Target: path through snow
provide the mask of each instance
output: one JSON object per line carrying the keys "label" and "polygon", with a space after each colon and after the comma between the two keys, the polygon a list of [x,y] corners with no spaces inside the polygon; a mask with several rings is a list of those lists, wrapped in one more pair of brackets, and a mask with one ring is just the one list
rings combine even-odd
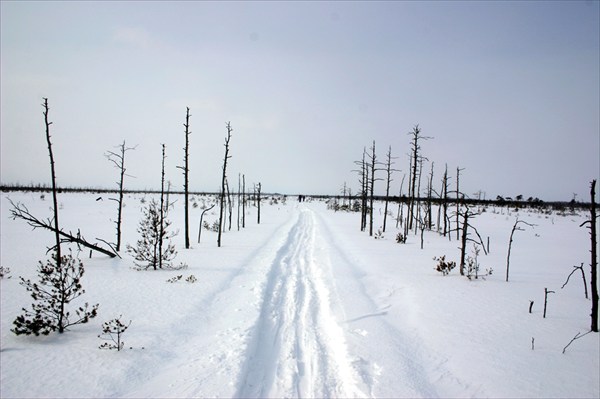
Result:
{"label": "path through snow", "polygon": [[[419,360],[415,342],[396,330],[380,316],[386,316],[366,294],[360,283],[360,274],[353,263],[348,260],[321,219],[310,208],[300,207],[298,218],[274,258],[262,296],[260,315],[252,333],[253,338],[248,347],[236,397],[361,397],[387,395],[400,396],[437,396]],[[379,389],[379,380],[383,382],[384,392]],[[335,263],[335,279],[332,267],[332,258]]]}

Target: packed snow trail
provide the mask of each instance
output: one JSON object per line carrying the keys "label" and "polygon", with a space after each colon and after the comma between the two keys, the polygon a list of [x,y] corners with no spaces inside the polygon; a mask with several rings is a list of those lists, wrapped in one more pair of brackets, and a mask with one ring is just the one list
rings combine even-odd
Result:
{"label": "packed snow trail", "polygon": [[270,270],[258,321],[255,330],[254,342],[248,347],[247,362],[236,397],[363,397],[368,395],[359,388],[361,383],[350,359],[343,330],[336,322],[331,310],[329,288],[325,283],[321,269],[324,265],[314,255],[316,230],[314,213],[307,209],[301,209],[297,222],[290,231],[286,240],[279,250]]}

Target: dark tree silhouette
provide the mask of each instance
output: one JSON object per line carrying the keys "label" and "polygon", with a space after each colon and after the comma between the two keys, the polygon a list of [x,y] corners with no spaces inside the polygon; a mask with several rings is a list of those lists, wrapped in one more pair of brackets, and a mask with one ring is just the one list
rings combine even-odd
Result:
{"label": "dark tree silhouette", "polygon": [[591,316],[591,331],[597,332],[599,331],[598,324],[598,303],[599,299],[597,283],[597,228],[596,221],[597,217],[595,197],[596,180],[592,180],[590,188],[591,203],[590,208],[590,219],[580,225],[583,226],[589,223],[591,247],[590,254],[591,252],[591,258],[590,267],[591,267],[590,280],[592,301]]}
{"label": "dark tree silhouette", "polygon": [[177,252],[169,240],[176,234],[167,232],[171,222],[167,219],[168,207],[168,199],[165,204],[165,191],[164,187],[165,179],[165,145],[162,143],[162,162],[160,204],[152,199],[144,211],[144,216],[140,222],[138,230],[142,237],[137,241],[136,247],[128,246],[128,251],[133,254],[138,268],[146,270],[150,268],[156,269],[171,268],[171,261],[176,257]]}
{"label": "dark tree silhouette", "polygon": [[190,248],[189,230],[189,162],[189,135],[192,133],[189,129],[189,117],[191,116],[189,112],[190,111],[189,107],[186,107],[186,120],[183,126],[185,127],[185,138],[184,157],[184,165],[176,167],[183,170],[184,178],[184,215],[185,223],[184,228],[185,246],[186,250]]}
{"label": "dark tree silhouette", "polygon": [[119,199],[110,198],[118,203],[118,207],[117,220],[115,221],[117,233],[116,234],[116,251],[119,252],[121,244],[121,235],[122,213],[124,193],[124,177],[126,176],[125,157],[126,151],[133,150],[138,146],[130,147],[126,147],[125,139],[118,147],[120,152],[107,151],[104,156],[120,171],[120,177],[117,183],[119,190]]}
{"label": "dark tree silhouette", "polygon": [[536,225],[528,223],[517,218],[515,222],[511,231],[508,248],[507,260],[506,267],[506,282],[508,282],[509,276],[509,266],[511,250],[512,246],[513,238],[515,231],[524,231],[524,229],[518,226],[521,223],[527,225],[531,227],[533,227]]}
{"label": "dark tree silhouette", "polygon": [[[386,192],[385,197],[384,216],[382,230],[384,233],[386,230],[386,226],[388,210],[389,197],[390,189],[390,185],[393,180],[392,177],[392,173],[398,170],[392,168],[393,163],[394,165],[393,159],[395,159],[391,154],[391,146],[389,146],[388,152],[386,158],[385,171],[386,169]],[[344,186],[345,189],[345,183]]]}
{"label": "dark tree silhouette", "polygon": [[411,170],[409,194],[409,203],[408,216],[409,223],[407,227],[408,231],[412,230],[414,215],[414,206],[418,193],[416,193],[417,185],[417,169],[419,161],[422,157],[420,154],[421,152],[421,148],[420,141],[430,139],[433,137],[422,136],[418,123],[408,135],[412,136],[411,141]]}
{"label": "dark tree silhouette", "polygon": [[226,181],[227,177],[226,172],[228,159],[232,157],[229,154],[229,145],[232,129],[229,121],[226,123],[227,135],[225,141],[225,152],[222,170],[222,180],[220,198],[220,207],[219,226],[217,244],[218,242],[218,247],[221,247],[223,224],[226,189]]}
{"label": "dark tree silhouette", "polygon": [[53,258],[45,263],[39,262],[38,270],[39,283],[35,283],[20,276],[21,283],[27,290],[35,301],[32,305],[32,311],[23,308],[24,313],[16,318],[13,323],[15,327],[12,331],[18,335],[23,334],[46,335],[53,331],[64,332],[69,326],[84,323],[96,316],[98,305],[94,305],[89,312],[87,303],[75,311],[77,317],[76,321],[69,320],[70,314],[66,307],[71,301],[84,293],[80,280],[84,272],[83,263],[79,260],[75,260],[71,254],[62,256],[60,232],[58,219],[57,192],[55,165],[51,142],[50,129],[48,100],[44,98],[43,106],[44,110],[45,134],[49,152],[52,186],[55,242]]}

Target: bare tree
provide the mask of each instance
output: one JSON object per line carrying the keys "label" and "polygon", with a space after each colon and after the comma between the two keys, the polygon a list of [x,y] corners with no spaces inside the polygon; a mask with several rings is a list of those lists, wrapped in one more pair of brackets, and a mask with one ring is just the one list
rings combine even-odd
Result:
{"label": "bare tree", "polygon": [[61,268],[62,257],[60,243],[61,245],[58,213],[57,190],[55,168],[55,163],[52,150],[52,146],[50,137],[50,126],[53,122],[49,122],[48,117],[49,110],[48,103],[48,99],[44,97],[44,105],[43,103],[44,111],[45,131],[49,154],[51,171],[52,190],[53,198],[53,215],[55,237],[56,247],[55,246],[56,254],[56,268],[60,270]]}
{"label": "bare tree", "polygon": [[460,171],[464,170],[464,168],[460,169],[462,168],[457,167],[456,198],[456,228],[457,236],[456,238],[458,241],[459,237],[459,218],[460,198],[460,188],[459,183]]}
{"label": "bare tree", "polygon": [[13,323],[15,327],[12,331],[17,335],[23,334],[46,335],[53,331],[63,332],[71,325],[86,323],[97,314],[98,304],[94,305],[91,311],[88,311],[88,303],[74,311],[78,319],[74,321],[69,320],[70,313],[67,309],[67,305],[85,292],[82,288],[80,280],[84,272],[84,265],[79,259],[75,260],[71,254],[61,255],[61,243],[58,213],[57,191],[55,165],[51,142],[50,129],[48,99],[44,98],[43,106],[44,110],[45,133],[50,161],[53,201],[53,230],[55,234],[55,242],[53,260],[48,260],[46,264],[39,262],[38,272],[39,282],[35,283],[20,276],[21,283],[27,290],[35,301],[32,305],[32,311],[23,308],[24,313],[16,318]]}
{"label": "bare tree", "polygon": [[592,304],[591,315],[591,330],[595,332],[599,332],[598,323],[598,305],[599,299],[597,283],[597,234],[596,223],[597,215],[596,211],[595,194],[596,180],[592,180],[590,190],[591,201],[590,210],[590,219],[582,223],[580,227],[581,227],[589,223],[591,247],[590,254],[591,252],[591,261],[590,265],[591,269],[591,279],[590,283],[591,287]]}
{"label": "bare tree", "polygon": [[516,230],[517,231],[524,231],[524,229],[518,226],[521,223],[527,225],[531,227],[533,227],[536,225],[528,223],[517,218],[515,222],[511,231],[509,242],[507,258],[506,273],[506,282],[508,282],[509,276],[509,266],[511,250],[513,240],[513,236]]}
{"label": "bare tree", "polygon": [[262,186],[260,181],[256,187],[257,201],[257,209],[258,207],[257,216],[257,224],[260,224],[261,218],[261,192]]}
{"label": "bare tree", "polygon": [[185,138],[184,157],[184,165],[176,167],[183,170],[184,178],[184,213],[185,225],[184,230],[185,244],[185,248],[188,249],[190,248],[189,230],[189,203],[188,199],[189,195],[189,135],[192,133],[189,129],[189,117],[191,116],[189,112],[190,111],[189,107],[186,107],[186,120],[184,124],[185,130]]}
{"label": "bare tree", "polygon": [[422,136],[418,123],[408,135],[412,136],[411,141],[411,160],[412,164],[411,166],[412,174],[411,172],[410,193],[408,215],[409,223],[408,230],[412,230],[414,214],[414,207],[417,194],[416,195],[417,174],[417,170],[419,159],[423,157],[420,155],[421,149],[420,141],[430,139],[433,137]]}
{"label": "bare tree", "polygon": [[399,194],[398,206],[398,210],[396,220],[396,228],[398,228],[400,223],[402,223],[403,203],[402,197],[403,195],[403,187],[406,175],[407,174],[404,174],[401,182]]}
{"label": "bare tree", "polygon": [[226,192],[226,174],[227,162],[230,157],[229,152],[229,145],[232,129],[229,121],[226,123],[227,135],[225,141],[225,152],[222,170],[222,181],[220,197],[220,212],[219,223],[218,238],[217,242],[219,247],[221,247],[221,240],[223,227],[224,209],[224,204]]}
{"label": "bare tree", "polygon": [[246,206],[246,196],[245,179],[245,175],[246,174],[242,175],[242,228],[245,228],[245,224]]}
{"label": "bare tree", "polygon": [[577,270],[581,271],[584,289],[585,297],[587,299],[589,299],[588,294],[587,284],[583,267],[583,262],[578,266],[573,266],[574,269],[571,272],[568,276],[565,282],[561,288],[562,290],[568,283],[570,278]]}
{"label": "bare tree", "polygon": [[369,206],[370,210],[369,225],[369,235],[373,237],[373,232],[374,196],[375,173],[376,169],[375,167],[377,163],[376,161],[375,146],[375,139],[371,148],[371,154],[369,157],[371,161],[371,170],[370,168],[371,175],[369,187],[369,200],[370,204]]}
{"label": "bare tree", "polygon": [[[465,205],[464,210],[459,213],[459,217],[462,217],[462,226],[460,238],[461,242],[460,251],[461,255],[460,260],[459,270],[461,275],[464,275],[464,269],[466,258],[466,248],[468,242],[472,242],[480,246],[484,249],[484,253],[488,254],[487,253],[481,237],[477,229],[470,223],[470,219],[474,218],[476,216],[480,215],[480,213],[471,212],[471,210],[468,205]],[[476,241],[470,238],[470,232],[472,230],[476,234],[480,241]]]}
{"label": "bare tree", "polygon": [[382,230],[384,233],[386,230],[386,225],[388,209],[389,197],[390,189],[390,185],[393,180],[392,177],[392,173],[398,170],[391,168],[394,162],[391,160],[395,159],[391,154],[391,146],[389,146],[386,163],[386,193],[385,197],[384,216]]}
{"label": "bare tree", "polygon": [[237,229],[239,232],[240,228],[240,217],[241,197],[241,175],[242,174],[238,173],[238,186],[237,205]]}
{"label": "bare tree", "polygon": [[432,162],[431,165],[430,177],[429,178],[427,192],[427,219],[428,229],[431,230],[432,228],[432,195],[433,189],[432,184],[433,186],[434,166],[434,162]]}
{"label": "bare tree", "polygon": [[361,231],[366,230],[368,206],[367,204],[368,192],[368,184],[369,180],[368,175],[369,166],[366,162],[366,148],[363,148],[363,152],[361,161],[356,161],[355,164],[359,164],[360,168],[359,170],[352,170],[359,173],[360,194],[361,204]]}
{"label": "bare tree", "polygon": [[125,157],[126,151],[133,150],[138,146],[130,147],[126,147],[125,139],[118,147],[119,152],[107,151],[104,156],[120,171],[120,177],[117,183],[119,190],[119,199],[110,198],[118,203],[118,209],[117,220],[115,223],[117,232],[116,251],[119,252],[121,244],[121,235],[122,213],[124,193],[124,177],[126,176]]}

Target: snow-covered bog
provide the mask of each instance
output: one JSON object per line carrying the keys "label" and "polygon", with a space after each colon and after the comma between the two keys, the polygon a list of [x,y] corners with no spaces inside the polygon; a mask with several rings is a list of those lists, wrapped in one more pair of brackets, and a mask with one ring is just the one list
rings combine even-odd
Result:
{"label": "snow-covered bog", "polygon": [[[245,228],[237,229],[235,206],[232,227],[223,234],[221,249],[216,246],[216,233],[203,228],[200,245],[196,242],[201,214],[216,198],[191,196],[199,206],[190,208],[192,248],[185,250],[183,233],[172,238],[178,253],[175,262],[189,265],[185,270],[137,271],[132,256],[123,250],[121,260],[83,250],[78,253],[86,268],[82,283],[86,293],[76,300],[100,304],[97,317],[62,334],[39,337],[13,335],[13,319],[32,301],[17,277],[35,278],[38,261],[47,259],[46,248],[54,243],[50,231],[34,230],[23,221],[9,219],[10,206],[6,198],[24,203],[39,218],[51,215],[51,202],[36,193],[6,193],[1,200],[1,309],[0,396],[8,397],[470,397],[600,397],[599,336],[593,332],[573,342],[563,354],[563,349],[576,334],[589,331],[591,302],[585,298],[581,278],[576,273],[561,290],[573,266],[583,263],[589,281],[589,231],[579,226],[589,215],[546,213],[491,207],[470,221],[490,245],[489,255],[478,254],[479,275],[493,269],[491,276],[467,279],[454,268],[446,276],[436,270],[437,258],[459,262],[459,241],[431,232],[424,232],[424,249],[420,249],[420,236],[410,233],[405,244],[396,242],[395,218],[389,216],[387,228],[375,239],[360,231],[360,214],[328,210],[323,202],[263,201],[260,226],[256,222],[256,208],[249,205]],[[64,230],[80,231],[90,242],[97,238],[114,242],[116,205],[106,194],[59,194],[60,220]],[[123,244],[135,244],[142,205],[154,196],[138,194],[125,196]],[[99,349],[103,323],[119,318],[129,325],[121,351]],[[533,225],[515,233],[512,245],[509,282],[504,282],[509,235],[517,217]],[[174,231],[183,229],[183,196],[170,195],[174,205],[169,214]],[[210,226],[219,217],[216,207],[202,217]],[[375,204],[376,232],[381,226],[383,205]],[[545,288],[556,292],[549,295],[546,318],[542,318]]]}

